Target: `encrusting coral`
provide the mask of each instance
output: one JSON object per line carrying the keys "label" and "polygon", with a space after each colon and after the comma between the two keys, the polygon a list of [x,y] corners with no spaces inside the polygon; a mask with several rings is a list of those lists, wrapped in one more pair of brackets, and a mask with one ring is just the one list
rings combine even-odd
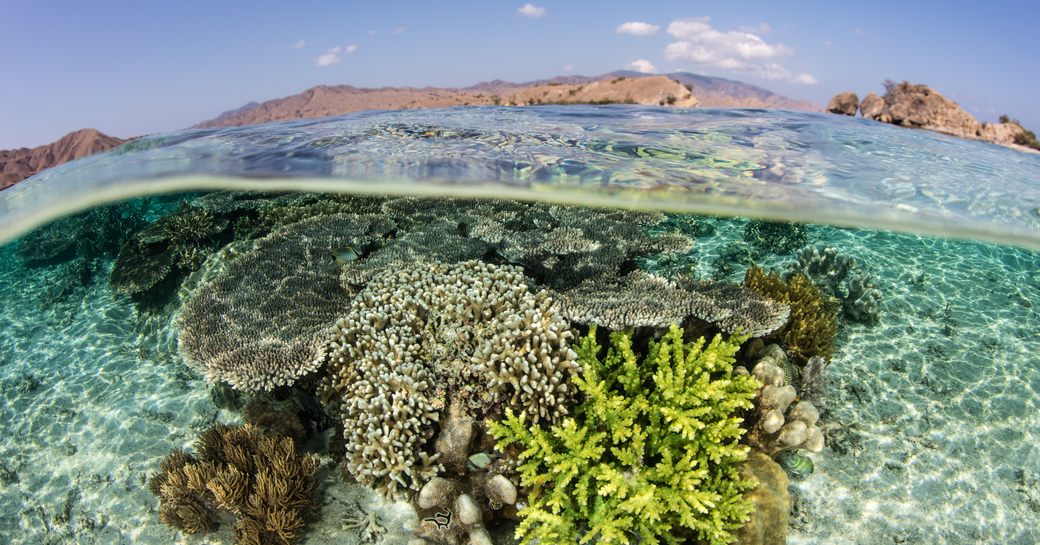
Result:
{"label": "encrusting coral", "polygon": [[614,330],[620,330],[630,327],[646,327],[665,328],[672,323],[681,323],[692,317],[708,323],[727,333],[740,333],[752,336],[762,336],[777,330],[787,322],[790,311],[787,305],[764,298],[753,291],[734,284],[702,282],[683,277],[672,280],[641,271],[635,271],[614,282],[599,279],[587,281],[576,288],[557,294],[558,307],[563,316],[574,322],[585,324],[593,323]]}
{"label": "encrusting coral", "polygon": [[149,488],[160,500],[159,516],[163,523],[191,534],[208,532],[217,528],[220,511],[226,511],[236,518],[234,532],[236,545],[288,545],[298,540],[305,525],[304,515],[318,506],[315,497],[317,482],[314,475],[318,462],[313,457],[298,454],[292,438],[277,436],[266,436],[253,426],[231,427],[219,424],[203,431],[195,443],[196,455],[178,450],[171,453],[162,463],[162,470],[150,478]]}
{"label": "encrusting coral", "polygon": [[379,273],[355,298],[348,311],[329,331],[328,368],[318,392],[328,413],[343,422],[347,449],[346,468],[359,482],[377,487],[384,495],[397,499],[417,490],[440,470],[436,456],[424,451],[448,396],[464,403],[469,410],[483,412],[493,405],[504,404],[526,411],[532,421],[553,421],[566,411],[573,388],[569,381],[578,369],[568,342],[572,335],[568,323],[553,310],[553,300],[545,290],[532,294],[519,267],[491,265],[477,260],[454,264],[418,263]]}
{"label": "encrusting coral", "polygon": [[292,385],[297,379],[318,369],[323,362],[326,332],[350,301],[350,294],[339,284],[340,268],[335,259],[337,249],[361,246],[381,239],[393,226],[381,216],[341,214],[318,217],[294,223],[254,242],[252,248],[237,255],[217,273],[194,289],[183,306],[176,322],[179,332],[179,349],[186,361],[213,382],[224,381],[236,389],[247,391],[269,391],[278,386]]}
{"label": "encrusting coral", "polygon": [[694,539],[714,545],[729,544],[736,530],[747,520],[752,507],[743,494],[755,484],[740,477],[737,467],[749,450],[739,442],[744,432],[738,412],[749,409],[758,382],[750,376],[732,374],[734,357],[743,338],[717,336],[709,343],[704,338],[684,345],[681,330],[674,324],[659,342],[650,341],[646,356],[639,362],[628,334],[612,333],[612,346],[602,359],[594,325],[576,348],[584,374],[574,381],[584,398],[571,415],[552,427],[529,426],[523,416],[508,412],[504,422],[489,424],[503,451],[518,453],[520,482],[529,494],[526,506],[520,509],[517,536],[523,543],[680,544]]}
{"label": "encrusting coral", "polygon": [[833,299],[826,298],[807,276],[800,274],[791,275],[785,282],[778,273],[769,273],[757,266],[748,269],[745,274],[744,285],[762,296],[790,306],[790,321],[776,333],[783,341],[785,348],[802,363],[814,356],[830,357],[833,353],[838,330],[837,305]]}

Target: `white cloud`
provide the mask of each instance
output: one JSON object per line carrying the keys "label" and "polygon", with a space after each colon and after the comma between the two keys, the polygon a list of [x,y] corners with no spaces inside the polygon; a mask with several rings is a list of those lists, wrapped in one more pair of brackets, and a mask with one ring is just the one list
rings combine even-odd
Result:
{"label": "white cloud", "polygon": [[547,14],[547,10],[545,8],[536,6],[530,3],[527,3],[517,10],[522,15],[532,18],[536,18],[541,17]]}
{"label": "white cloud", "polygon": [[317,57],[314,62],[321,67],[330,66],[341,62],[341,55],[342,49],[339,47],[333,47]]}
{"label": "white cloud", "polygon": [[641,73],[652,74],[657,72],[656,67],[649,61],[645,59],[639,59],[625,66],[626,69],[633,70]]}
{"label": "white cloud", "polygon": [[347,54],[351,54],[355,52],[359,49],[359,46],[355,44],[351,44],[346,46],[345,51]]}
{"label": "white cloud", "polygon": [[712,27],[707,17],[693,19],[677,20],[669,24],[667,32],[677,40],[667,45],[664,52],[666,59],[674,61],[687,61],[693,64],[739,72],[765,79],[788,81],[792,83],[809,84],[817,83],[810,73],[794,74],[775,60],[794,54],[792,49],[780,43],[770,44],[756,34],[745,30],[733,31],[721,31]]}
{"label": "white cloud", "polygon": [[752,27],[742,26],[739,28],[742,32],[761,35],[768,34],[771,30],[771,26],[764,22]]}
{"label": "white cloud", "polygon": [[570,72],[574,71],[574,66],[572,65],[567,65],[563,67],[563,70],[566,72]]}
{"label": "white cloud", "polygon": [[656,34],[660,28],[659,26],[643,22],[634,21],[630,22],[626,22],[618,26],[615,31],[620,34],[627,34],[635,36],[648,36]]}
{"label": "white cloud", "polygon": [[304,40],[300,40],[295,43],[291,46],[295,49],[301,49],[307,45],[307,42]]}
{"label": "white cloud", "polygon": [[393,32],[395,34],[400,34],[404,33],[407,29],[407,27],[403,26],[394,29]]}
{"label": "white cloud", "polygon": [[375,30],[369,30],[368,33],[369,36],[375,36],[377,33],[377,31]]}

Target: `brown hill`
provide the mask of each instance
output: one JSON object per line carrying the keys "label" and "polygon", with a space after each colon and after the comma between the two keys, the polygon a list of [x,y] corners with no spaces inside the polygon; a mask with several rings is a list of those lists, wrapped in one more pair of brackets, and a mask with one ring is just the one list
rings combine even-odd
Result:
{"label": "brown hill", "polygon": [[651,105],[730,107],[756,107],[819,110],[816,105],[783,97],[761,88],[736,81],[684,73],[654,76],[621,70],[600,77],[566,76],[524,83],[514,83],[496,80],[462,88],[412,88],[406,87],[360,88],[348,85],[317,86],[299,94],[258,103],[253,102],[202,123],[196,127],[217,127],[253,124],[274,121],[340,115],[361,110],[427,108],[472,105],[519,105],[561,103],[629,103]]}
{"label": "brown hill", "polygon": [[55,142],[30,149],[22,148],[11,150],[0,150],[0,189],[6,188],[44,169],[76,159],[113,148],[123,143],[125,140],[106,135],[94,129],[82,129],[65,135]]}

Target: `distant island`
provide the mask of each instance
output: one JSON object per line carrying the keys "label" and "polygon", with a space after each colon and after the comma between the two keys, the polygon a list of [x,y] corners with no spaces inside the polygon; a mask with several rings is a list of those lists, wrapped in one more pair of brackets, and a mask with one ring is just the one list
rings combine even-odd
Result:
{"label": "distant island", "polygon": [[362,88],[346,85],[313,87],[301,93],[260,103],[252,102],[199,124],[195,127],[224,127],[293,119],[324,117],[372,109],[405,109],[489,105],[518,106],[550,104],[634,104],[685,107],[754,107],[820,111],[818,105],[781,96],[760,87],[733,80],[679,72],[662,75],[649,75],[632,71],[617,71],[595,77],[565,76],[522,83],[514,83],[497,80],[462,88],[404,87]]}
{"label": "distant island", "polygon": [[927,85],[887,80],[883,84],[886,93],[881,97],[871,91],[860,101],[855,92],[847,91],[835,95],[827,105],[827,111],[836,114],[854,116],[859,112],[862,117],[904,127],[930,130],[963,138],[986,141],[1024,151],[1040,151],[1040,143],[1034,133],[1006,115],[1001,116],[998,123],[981,122],[958,105]]}
{"label": "distant island", "polygon": [[[645,74],[633,71],[616,71],[595,77],[567,76],[521,83],[494,80],[463,88],[405,87],[362,88],[347,85],[321,85],[291,96],[261,102],[252,102],[194,126],[198,128],[237,126],[275,121],[325,117],[376,109],[407,109],[486,105],[520,106],[550,104],[636,104],[681,107],[753,107],[821,111],[819,107],[811,103],[788,98],[759,87],[734,80],[679,72],[666,76]],[[53,143],[36,147],[0,151],[0,191],[46,168],[113,148],[126,141],[90,128],[69,133]]]}

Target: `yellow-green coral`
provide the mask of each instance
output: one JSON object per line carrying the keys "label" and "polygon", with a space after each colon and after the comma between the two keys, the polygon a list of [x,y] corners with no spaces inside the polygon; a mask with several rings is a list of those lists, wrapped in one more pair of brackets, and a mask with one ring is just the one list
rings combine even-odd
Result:
{"label": "yellow-green coral", "polygon": [[746,287],[765,297],[791,306],[789,323],[776,333],[782,340],[789,353],[803,363],[814,356],[830,358],[833,353],[838,329],[837,301],[825,297],[807,276],[800,273],[794,274],[785,282],[777,272],[768,273],[759,266],[748,268],[744,282]]}
{"label": "yellow-green coral", "polygon": [[628,334],[611,334],[612,346],[600,360],[601,346],[596,342],[594,325],[576,348],[583,375],[574,382],[585,398],[569,416],[553,427],[529,426],[523,416],[508,412],[504,421],[488,424],[501,449],[518,448],[520,483],[530,493],[516,533],[523,543],[673,544],[686,543],[692,538],[715,545],[727,544],[753,508],[743,494],[755,484],[738,476],[736,464],[746,457],[748,448],[738,443],[744,432],[738,412],[749,408],[758,382],[750,376],[732,375],[734,356],[744,338],[716,336],[709,344],[704,338],[684,345],[681,329],[673,325],[660,342],[650,342],[647,354],[640,363]]}

